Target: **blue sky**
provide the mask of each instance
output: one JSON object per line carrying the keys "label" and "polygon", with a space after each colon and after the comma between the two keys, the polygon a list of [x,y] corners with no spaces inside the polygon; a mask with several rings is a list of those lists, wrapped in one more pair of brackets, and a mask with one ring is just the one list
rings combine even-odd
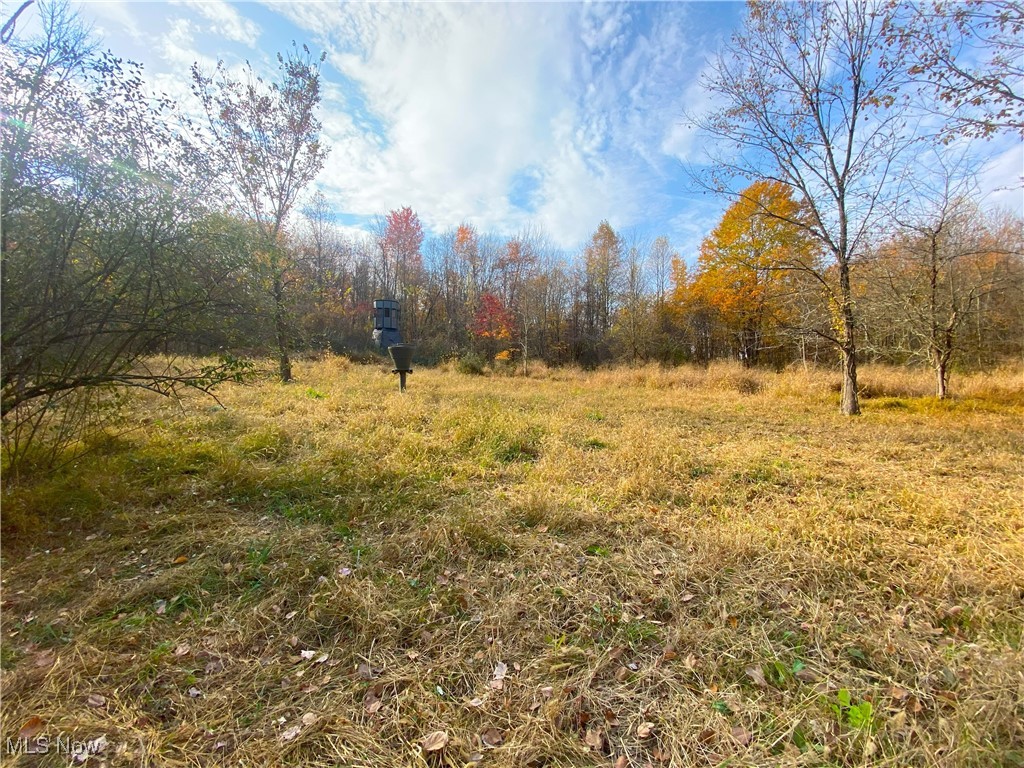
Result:
{"label": "blue sky", "polygon": [[[270,74],[276,54],[295,40],[327,53],[321,116],[331,155],[317,182],[345,227],[362,228],[376,215],[409,204],[429,229],[439,232],[467,220],[481,229],[508,235],[529,224],[540,225],[556,246],[577,248],[605,218],[617,229],[668,237],[692,261],[701,238],[713,227],[728,202],[693,189],[683,165],[703,157],[700,139],[686,124],[683,110],[699,110],[706,101],[697,81],[707,59],[742,20],[743,4],[729,2],[608,4],[556,3],[429,3],[425,4],[293,2],[231,3],[220,0],[151,2],[99,1],[81,3],[82,16],[115,54],[142,62],[150,84],[189,105],[188,70],[194,60],[210,69],[218,58],[238,67],[246,59]],[[1020,209],[1020,189],[998,191],[1021,175],[1021,143],[1011,138],[985,146],[992,159],[981,182],[992,202]]]}

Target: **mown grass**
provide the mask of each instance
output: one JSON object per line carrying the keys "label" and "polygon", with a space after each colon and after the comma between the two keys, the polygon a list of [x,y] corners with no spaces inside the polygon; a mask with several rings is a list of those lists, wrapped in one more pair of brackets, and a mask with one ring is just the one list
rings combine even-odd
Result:
{"label": "mown grass", "polygon": [[[1019,370],[960,379],[951,402],[928,398],[928,378],[874,368],[861,373],[868,397],[858,420],[837,416],[833,375],[813,371],[773,374],[720,366],[709,369],[538,370],[528,379],[417,369],[404,396],[381,369],[335,359],[299,366],[297,383],[224,388],[220,401],[140,399],[129,431],[59,471],[4,488],[1,736],[10,738],[33,716],[45,721],[47,734],[110,741],[103,755],[110,765],[484,766],[911,765],[1024,765],[1024,520],[1021,515],[1024,388]],[[443,750],[424,752],[419,740],[437,730],[450,737]],[[66,764],[51,754],[40,765]]]}

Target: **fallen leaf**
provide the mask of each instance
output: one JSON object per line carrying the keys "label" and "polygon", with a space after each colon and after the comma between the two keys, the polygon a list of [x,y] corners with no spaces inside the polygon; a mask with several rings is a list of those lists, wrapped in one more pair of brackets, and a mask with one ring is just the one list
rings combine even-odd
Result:
{"label": "fallen leaf", "polygon": [[191,651],[191,646],[187,643],[182,643],[177,646],[173,652],[174,656],[179,657],[189,654]]}
{"label": "fallen leaf", "polygon": [[199,689],[195,687],[191,687],[188,691],[189,697],[196,698],[202,695],[202,693]]}
{"label": "fallen leaf", "polygon": [[57,659],[55,653],[52,649],[38,653],[34,657],[34,665],[38,668],[48,667],[53,665]]}
{"label": "fallen leaf", "polygon": [[375,714],[382,706],[382,701],[379,697],[383,691],[383,686],[378,685],[371,688],[367,691],[363,698],[363,704],[364,708],[368,714]]}
{"label": "fallen leaf", "polygon": [[664,750],[657,746],[652,752],[652,756],[654,760],[660,763],[667,762],[669,761],[669,754]]}
{"label": "fallen leaf", "polygon": [[374,676],[371,668],[369,664],[363,662],[358,664],[356,673],[358,678],[364,680],[371,680]]}
{"label": "fallen leaf", "polygon": [[18,733],[18,739],[32,739],[44,730],[46,723],[38,716],[32,716],[22,726]]}
{"label": "fallen leaf", "polygon": [[745,746],[749,744],[753,738],[751,733],[741,726],[736,726],[731,729],[731,735],[740,745]]}
{"label": "fallen leaf", "polygon": [[745,668],[745,672],[758,687],[767,687],[767,683],[763,671],[760,666],[750,666]]}
{"label": "fallen leaf", "polygon": [[603,748],[605,739],[601,729],[588,729],[585,734],[584,738],[584,742],[594,750],[600,752]]}
{"label": "fallen leaf", "polygon": [[548,532],[549,528],[547,525],[540,525],[535,528],[535,530],[539,533],[544,533]]}
{"label": "fallen leaf", "polygon": [[495,666],[494,670],[492,675],[494,680],[502,680],[506,675],[508,670],[507,665],[503,662],[499,662]]}
{"label": "fallen leaf", "polygon": [[678,654],[675,650],[668,646],[663,653],[663,660],[670,661],[677,658]]}
{"label": "fallen leaf", "polygon": [[313,650],[301,650],[300,655],[301,659],[306,660],[312,659],[317,653]]}
{"label": "fallen leaf", "polygon": [[302,716],[301,721],[302,725],[307,726],[307,727],[312,725],[317,722],[318,717],[315,713],[311,712],[307,712]]}
{"label": "fallen leaf", "polygon": [[488,682],[491,689],[498,690],[503,690],[504,684],[504,679],[493,679]]}
{"label": "fallen leaf", "polygon": [[683,661],[684,667],[691,671],[695,669],[698,660],[696,656],[692,653],[687,655]]}
{"label": "fallen leaf", "polygon": [[224,669],[224,665],[222,661],[218,659],[213,659],[206,664],[204,668],[204,674],[208,675],[217,673]]}
{"label": "fallen leaf", "polygon": [[629,763],[627,755],[620,755],[616,760],[612,768],[627,768]]}
{"label": "fallen leaf", "polygon": [[688,592],[683,594],[680,598],[681,602],[685,602],[684,603],[692,601],[696,596],[692,593]]}
{"label": "fallen leaf", "polygon": [[345,578],[352,574],[352,569],[345,567],[340,567],[337,572],[340,578]]}
{"label": "fallen leaf", "polygon": [[180,565],[188,562],[188,557],[184,555],[181,555],[174,559],[173,564],[176,565]]}
{"label": "fallen leaf", "polygon": [[618,719],[616,714],[611,710],[604,710],[604,716],[606,724],[610,727],[617,727],[620,723],[619,719]]}
{"label": "fallen leaf", "polygon": [[106,699],[103,695],[97,694],[90,694],[87,698],[87,705],[94,708],[100,708],[106,706]]}
{"label": "fallen leaf", "polygon": [[329,656],[327,653],[323,653],[315,659],[314,664],[322,664],[328,660]]}
{"label": "fallen leaf", "polygon": [[652,722],[642,722],[637,729],[637,735],[641,738],[648,738],[654,732],[656,725]]}
{"label": "fallen leaf", "polygon": [[420,744],[425,752],[439,751],[445,747],[449,741],[449,737],[446,731],[440,730],[429,733],[421,739]]}
{"label": "fallen leaf", "polygon": [[411,661],[415,661],[421,655],[416,651],[410,650],[406,652],[406,657]]}
{"label": "fallen leaf", "polygon": [[290,620],[294,618],[298,613],[299,612],[293,610],[286,614],[285,617],[286,620]]}
{"label": "fallen leaf", "polygon": [[630,671],[624,666],[620,666],[616,671],[614,676],[616,681],[620,682],[624,682],[628,679],[630,675]]}
{"label": "fallen leaf", "polygon": [[802,682],[809,683],[814,683],[819,679],[817,674],[806,667],[795,672],[795,677]]}
{"label": "fallen leaf", "polygon": [[484,703],[483,698],[475,697],[468,702],[469,706],[477,708],[481,707]]}
{"label": "fallen leaf", "polygon": [[503,742],[503,736],[501,731],[494,727],[490,727],[483,730],[480,734],[481,741],[485,746],[493,748],[500,746]]}
{"label": "fallen leaf", "polygon": [[301,731],[301,726],[296,725],[289,728],[282,733],[280,737],[282,741],[287,742],[293,740],[298,736]]}
{"label": "fallen leaf", "polygon": [[909,696],[909,692],[906,690],[894,685],[890,689],[889,693],[892,698],[897,701],[903,701]]}
{"label": "fallen leaf", "polygon": [[167,604],[167,600],[160,599],[156,602],[155,607],[155,613],[158,615],[164,615],[166,612]]}

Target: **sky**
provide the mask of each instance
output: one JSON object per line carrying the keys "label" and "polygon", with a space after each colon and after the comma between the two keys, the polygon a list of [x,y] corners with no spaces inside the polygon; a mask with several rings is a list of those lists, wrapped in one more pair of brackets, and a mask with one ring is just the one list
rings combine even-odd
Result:
{"label": "sky", "polygon": [[[234,68],[249,60],[257,70],[272,75],[276,52],[287,50],[293,40],[328,55],[323,67],[322,135],[332,150],[315,186],[325,194],[340,227],[367,230],[376,215],[411,205],[429,230],[439,233],[467,221],[481,230],[508,236],[528,225],[539,226],[558,248],[577,249],[606,218],[615,229],[650,237],[665,235],[692,262],[701,240],[714,226],[729,202],[696,189],[686,168],[705,157],[700,136],[688,125],[684,114],[707,104],[698,79],[709,58],[742,22],[744,6],[733,1],[615,4],[533,2],[401,3],[278,2],[229,3],[224,0],[169,0],[162,2],[91,0],[77,6],[107,49],[144,65],[147,82],[188,106],[189,69],[194,61],[210,71],[219,58]],[[1024,152],[1018,139],[1007,137],[984,147],[990,158],[980,181],[988,202],[1020,209]]]}

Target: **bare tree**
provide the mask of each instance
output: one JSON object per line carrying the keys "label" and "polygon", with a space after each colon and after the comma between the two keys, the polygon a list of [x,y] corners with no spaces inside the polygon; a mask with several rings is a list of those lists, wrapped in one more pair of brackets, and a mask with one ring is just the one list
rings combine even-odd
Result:
{"label": "bare tree", "polygon": [[904,67],[929,102],[929,107],[945,119],[940,132],[948,143],[964,135],[988,138],[1004,131],[1015,132],[1024,138],[1024,4],[1018,0],[974,0],[910,2],[906,0],[892,0],[893,11],[885,28],[889,48],[888,55],[893,65]]}
{"label": "bare tree", "polygon": [[908,142],[903,116],[894,97],[899,74],[896,68],[883,67],[878,54],[884,42],[885,9],[861,0],[820,2],[767,0],[750,4],[744,26],[722,50],[702,82],[720,106],[694,121],[721,145],[709,174],[695,174],[712,188],[741,198],[732,181],[773,180],[792,188],[806,213],[790,221],[819,243],[830,258],[824,268],[799,260],[779,262],[778,268],[804,270],[818,282],[830,309],[831,327],[814,329],[839,350],[843,375],[841,412],[850,416],[859,413],[857,386],[856,309],[850,281],[851,268],[864,251],[894,162]]}
{"label": "bare tree", "polygon": [[289,278],[290,259],[281,237],[283,227],[301,191],[318,175],[329,151],[320,141],[321,124],[315,114],[321,99],[319,67],[326,55],[314,58],[305,45],[300,52],[296,46],[285,56],[278,54],[279,81],[267,83],[247,64],[244,82],[232,78],[221,61],[213,75],[205,75],[196,64],[192,69],[192,89],[204,106],[213,141],[210,150],[217,171],[224,177],[233,204],[256,224],[264,236],[259,261],[264,268],[273,305],[273,322],[281,379],[286,382],[292,379],[286,297]]}
{"label": "bare tree", "polygon": [[992,297],[1005,289],[1010,275],[999,268],[1006,257],[1020,256],[1019,238],[1009,237],[999,215],[985,215],[973,201],[978,197],[977,183],[967,167],[967,158],[936,147],[934,152],[919,155],[920,164],[927,169],[908,178],[902,186],[893,218],[895,228],[891,237],[881,244],[862,275],[862,289],[868,313],[878,336],[871,346],[884,353],[897,349],[905,359],[920,359],[933,369],[936,383],[935,392],[939,399],[947,397],[951,364],[964,342],[964,331],[973,315]]}

